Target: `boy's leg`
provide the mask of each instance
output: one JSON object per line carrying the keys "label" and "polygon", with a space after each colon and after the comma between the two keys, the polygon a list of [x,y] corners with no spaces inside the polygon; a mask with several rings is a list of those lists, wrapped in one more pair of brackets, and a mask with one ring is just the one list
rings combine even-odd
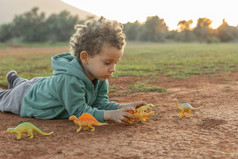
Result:
{"label": "boy's leg", "polygon": [[6,75],[6,78],[8,82],[8,89],[12,89],[13,87],[13,81],[17,78],[18,78],[17,72],[14,70],[9,71]]}
{"label": "boy's leg", "polygon": [[20,114],[20,98],[21,94],[18,94],[23,92],[17,91],[14,89],[9,89],[7,90],[0,90],[0,110],[3,112],[11,112],[15,114]]}
{"label": "boy's leg", "polygon": [[30,81],[29,80],[19,77],[20,78],[16,78],[13,82],[12,85],[14,89],[16,87],[23,83]]}
{"label": "boy's leg", "polygon": [[[31,80],[22,79],[20,78],[15,79],[14,84],[15,85],[15,83],[20,85],[16,85],[17,86],[11,89],[5,90],[0,90],[0,110],[3,112],[10,112],[16,114],[20,114],[21,104],[23,99],[25,95],[32,86],[42,79],[42,78],[38,77],[40,78],[35,78]],[[19,84],[20,83],[22,84]]]}
{"label": "boy's leg", "polygon": [[24,82],[25,82],[29,81],[27,79],[19,78],[19,77],[16,71],[14,70],[9,71],[6,75],[6,78],[8,82],[8,89],[11,89],[19,85]]}

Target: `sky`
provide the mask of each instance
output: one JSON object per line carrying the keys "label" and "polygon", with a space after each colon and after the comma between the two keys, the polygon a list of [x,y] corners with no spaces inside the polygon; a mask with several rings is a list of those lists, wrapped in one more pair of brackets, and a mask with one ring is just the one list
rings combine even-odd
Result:
{"label": "sky", "polygon": [[89,12],[98,16],[103,16],[106,18],[116,20],[122,23],[133,22],[137,20],[142,23],[146,21],[146,17],[151,16],[157,16],[161,19],[163,19],[169,28],[169,30],[177,29],[177,25],[179,21],[184,20],[188,21],[188,20],[192,19],[194,23],[190,26],[194,28],[197,22],[198,18],[207,18],[213,21],[212,28],[216,28],[222,24],[222,20],[225,19],[228,24],[232,26],[238,26],[238,12],[237,5],[238,0],[121,0],[117,1],[113,0],[62,0],[62,1],[82,10]]}

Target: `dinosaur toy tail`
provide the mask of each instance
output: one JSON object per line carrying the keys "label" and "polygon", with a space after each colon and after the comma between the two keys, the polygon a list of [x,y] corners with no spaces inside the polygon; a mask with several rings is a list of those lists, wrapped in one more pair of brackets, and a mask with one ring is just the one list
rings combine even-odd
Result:
{"label": "dinosaur toy tail", "polygon": [[55,132],[45,133],[41,131],[34,131],[37,133],[41,135],[49,136],[50,135],[54,133]]}
{"label": "dinosaur toy tail", "polygon": [[107,123],[98,123],[97,126],[110,125]]}
{"label": "dinosaur toy tail", "polygon": [[193,111],[199,110],[199,108],[192,108],[192,112]]}

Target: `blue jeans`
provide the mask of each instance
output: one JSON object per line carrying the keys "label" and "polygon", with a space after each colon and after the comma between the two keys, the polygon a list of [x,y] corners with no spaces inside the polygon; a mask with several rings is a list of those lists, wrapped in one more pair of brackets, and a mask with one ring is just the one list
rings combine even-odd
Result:
{"label": "blue jeans", "polygon": [[0,110],[3,112],[9,112],[20,115],[21,104],[25,94],[29,91],[31,87],[35,85],[36,83],[42,79],[42,77],[37,77],[30,80],[29,80],[22,78],[18,78],[14,80],[12,89],[8,89],[6,90],[0,89]]}

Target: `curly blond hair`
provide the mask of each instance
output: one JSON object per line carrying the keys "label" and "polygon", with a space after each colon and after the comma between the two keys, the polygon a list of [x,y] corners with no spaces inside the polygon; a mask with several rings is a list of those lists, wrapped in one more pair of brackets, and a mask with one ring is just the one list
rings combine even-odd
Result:
{"label": "curly blond hair", "polygon": [[114,20],[108,20],[103,17],[99,17],[101,18],[89,20],[84,24],[86,25],[75,25],[75,29],[76,31],[72,36],[70,39],[70,53],[74,56],[75,56],[78,61],[80,61],[80,54],[82,51],[86,51],[90,55],[94,55],[100,52],[101,48],[102,48],[103,44],[108,44],[119,49],[120,49],[126,44],[125,40],[126,36],[123,32],[123,25]]}

